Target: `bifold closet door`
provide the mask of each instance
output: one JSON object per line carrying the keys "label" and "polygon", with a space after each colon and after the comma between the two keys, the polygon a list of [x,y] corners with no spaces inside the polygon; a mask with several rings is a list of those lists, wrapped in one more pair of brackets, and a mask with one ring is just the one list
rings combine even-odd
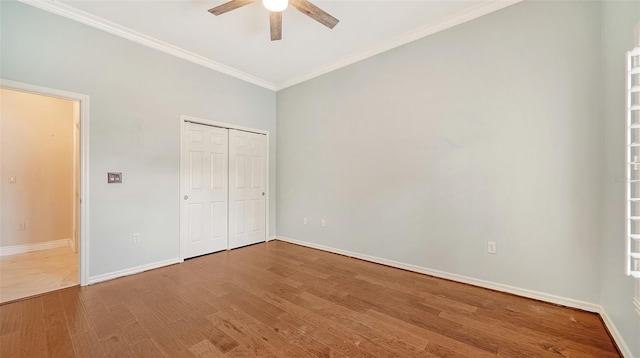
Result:
{"label": "bifold closet door", "polygon": [[182,255],[183,259],[227,249],[228,219],[228,129],[190,123],[186,123],[183,141],[186,145],[183,149],[182,167],[181,172],[183,185],[182,192],[181,228],[182,232]]}
{"label": "bifold closet door", "polygon": [[266,186],[266,135],[259,134],[229,129],[229,249],[266,241],[266,200],[265,196]]}

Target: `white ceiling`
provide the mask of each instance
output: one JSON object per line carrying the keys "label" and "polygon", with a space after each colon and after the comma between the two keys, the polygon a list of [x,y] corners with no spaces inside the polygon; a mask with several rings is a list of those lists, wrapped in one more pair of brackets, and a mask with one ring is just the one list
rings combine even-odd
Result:
{"label": "white ceiling", "polygon": [[341,21],[332,31],[290,6],[283,14],[283,40],[270,42],[268,12],[260,1],[218,16],[207,13],[208,9],[221,4],[226,1],[178,0],[135,0],[113,1],[78,0],[20,0],[27,3],[175,55],[273,90],[281,89],[406,43],[505,7],[518,1],[481,0],[423,1],[310,0],[315,4]]}

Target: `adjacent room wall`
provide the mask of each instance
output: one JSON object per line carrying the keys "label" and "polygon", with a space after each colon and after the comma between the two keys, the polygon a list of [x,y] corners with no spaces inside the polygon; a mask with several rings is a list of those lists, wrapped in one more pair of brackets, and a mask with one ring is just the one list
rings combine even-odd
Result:
{"label": "adjacent room wall", "polygon": [[[179,253],[179,116],[183,114],[270,131],[270,193],[275,199],[275,142],[276,138],[275,115],[275,93],[56,15],[13,1],[2,1],[0,29],[1,78],[90,95],[90,222],[89,273],[90,277],[178,258]],[[123,171],[123,183],[118,185],[105,183],[107,171]],[[275,200],[271,200],[270,234],[275,234]],[[140,233],[141,243],[133,246],[132,233]]]}
{"label": "adjacent room wall", "polygon": [[[71,239],[72,235],[73,129],[73,101],[66,100],[4,89],[0,89],[0,123],[2,127],[1,150],[3,154],[1,163],[2,217],[0,243],[0,247],[35,244],[54,240]],[[9,183],[10,177],[16,177],[16,183]],[[25,224],[24,230],[18,230],[21,223]]]}
{"label": "adjacent room wall", "polygon": [[[277,95],[278,141],[278,235],[330,247],[591,303],[600,302],[600,201],[601,176],[600,6],[599,2],[524,2],[374,57],[282,91]],[[487,254],[487,241],[497,242],[497,255]],[[327,227],[319,226],[324,217]],[[310,223],[303,225],[305,215]]]}
{"label": "adjacent room wall", "polygon": [[605,179],[603,189],[602,231],[600,248],[602,265],[601,274],[601,304],[629,346],[635,357],[640,357],[640,316],[635,313],[632,302],[634,294],[634,279],[625,275],[624,270],[625,240],[625,108],[626,65],[625,60],[626,52],[640,45],[640,1],[604,1],[602,7],[602,47],[603,93],[602,137],[604,142],[604,171]]}

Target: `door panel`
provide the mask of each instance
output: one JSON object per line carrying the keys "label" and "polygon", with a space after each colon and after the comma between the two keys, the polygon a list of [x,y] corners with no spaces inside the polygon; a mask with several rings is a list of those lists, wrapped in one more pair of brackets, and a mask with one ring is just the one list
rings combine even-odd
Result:
{"label": "door panel", "polygon": [[227,175],[226,168],[225,168],[227,161],[227,156],[220,153],[213,153],[211,156],[211,163],[212,173],[211,186],[213,189],[217,189],[222,190],[225,186]]}
{"label": "door panel", "polygon": [[182,188],[181,233],[183,238],[181,250],[183,259],[222,250],[227,249],[228,197],[228,130],[220,128],[190,123],[186,123],[183,153],[182,183],[186,183],[186,187]]}
{"label": "door panel", "polygon": [[235,203],[235,235],[243,235],[245,232],[245,200],[236,200]]}
{"label": "door panel", "polygon": [[263,207],[263,203],[261,199],[251,199],[252,208],[251,213],[252,216],[251,221],[252,225],[251,229],[253,232],[262,230],[262,223],[264,219],[261,216],[263,212],[262,207]]}
{"label": "door panel", "polygon": [[202,158],[204,153],[201,151],[193,151],[190,153],[189,164],[190,168],[189,173],[189,177],[190,185],[189,189],[192,191],[197,190],[202,190]]}
{"label": "door panel", "polygon": [[189,221],[190,225],[189,230],[189,242],[193,244],[202,242],[203,240],[202,230],[203,228],[202,216],[203,212],[203,203],[190,203],[189,206]]}
{"label": "door panel", "polygon": [[233,184],[229,191],[229,200],[234,210],[230,210],[229,221],[230,227],[234,229],[229,233],[229,249],[265,241],[266,237],[266,200],[265,196],[266,184],[265,168],[266,158],[266,136],[258,134],[229,129],[229,182]]}
{"label": "door panel", "polygon": [[234,163],[235,167],[235,179],[231,182],[235,182],[235,188],[241,190],[245,189],[245,163],[246,159],[244,155],[236,154]]}

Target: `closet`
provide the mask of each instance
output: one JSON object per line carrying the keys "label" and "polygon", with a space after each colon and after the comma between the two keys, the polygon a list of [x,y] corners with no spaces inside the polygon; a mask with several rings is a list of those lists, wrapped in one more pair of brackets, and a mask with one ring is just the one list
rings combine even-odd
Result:
{"label": "closet", "polygon": [[181,148],[181,173],[180,238],[182,259],[266,241],[266,178],[267,134],[227,128],[181,120],[182,129]]}

